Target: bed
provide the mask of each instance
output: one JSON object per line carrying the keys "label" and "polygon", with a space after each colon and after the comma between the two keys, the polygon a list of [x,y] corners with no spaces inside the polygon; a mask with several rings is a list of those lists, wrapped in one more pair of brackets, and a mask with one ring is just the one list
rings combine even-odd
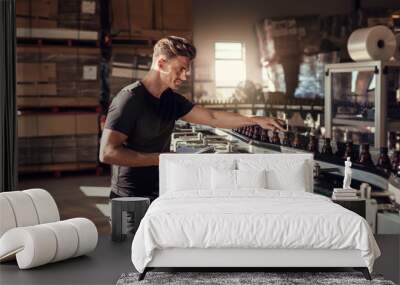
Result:
{"label": "bed", "polygon": [[366,278],[370,280],[374,261],[381,254],[367,222],[360,216],[332,202],[329,198],[313,193],[313,158],[311,154],[161,154],[160,159],[160,197],[153,202],[141,222],[132,244],[132,262],[140,274],[139,279],[143,279],[147,271],[161,267],[225,267],[247,268],[262,267],[350,267],[361,270]]}

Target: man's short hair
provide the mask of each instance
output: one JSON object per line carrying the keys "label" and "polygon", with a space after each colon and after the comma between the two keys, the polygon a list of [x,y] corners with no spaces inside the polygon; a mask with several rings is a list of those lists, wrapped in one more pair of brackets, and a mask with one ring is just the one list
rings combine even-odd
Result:
{"label": "man's short hair", "polygon": [[168,60],[177,56],[183,56],[187,57],[191,60],[195,59],[196,53],[196,49],[187,39],[175,36],[169,36],[161,39],[155,44],[154,48],[153,59],[160,55],[164,55]]}

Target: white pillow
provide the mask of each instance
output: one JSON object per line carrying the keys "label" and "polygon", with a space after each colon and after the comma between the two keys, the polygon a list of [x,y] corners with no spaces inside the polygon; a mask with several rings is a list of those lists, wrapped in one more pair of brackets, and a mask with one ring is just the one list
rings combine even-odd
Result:
{"label": "white pillow", "polygon": [[236,190],[236,170],[226,169],[220,169],[212,168],[211,173],[211,186],[212,190],[230,190],[228,191]]}
{"label": "white pillow", "polygon": [[218,169],[233,170],[235,167],[235,161],[219,161],[217,162],[212,162],[208,165],[202,164],[193,164],[189,163],[181,164],[171,162],[167,164],[168,168],[167,187],[168,191],[175,191],[198,190],[212,190],[211,177],[211,173],[213,168]]}
{"label": "white pillow", "polygon": [[306,186],[306,179],[305,175],[304,162],[300,165],[294,165],[288,172],[283,169],[271,169],[267,171],[267,175],[268,187],[270,189],[276,190],[299,191],[306,191],[305,184]]}
{"label": "white pillow", "polygon": [[253,159],[255,160],[241,159],[238,160],[238,166],[239,170],[253,170],[266,169],[267,177],[267,188],[273,190],[302,191],[306,191],[307,186],[310,182],[306,175],[308,171],[308,161],[303,160],[297,160],[290,157],[272,157],[269,159]]}
{"label": "white pillow", "polygon": [[217,169],[213,168],[211,172],[212,174],[212,186],[211,186],[213,190],[226,190],[230,191],[237,190],[244,188],[267,188],[266,170],[237,170]]}
{"label": "white pillow", "polygon": [[237,188],[266,188],[267,186],[267,171],[264,169],[260,170],[236,170],[236,174]]}
{"label": "white pillow", "polygon": [[191,166],[186,166],[174,163],[170,163],[168,171],[169,175],[168,180],[168,188],[172,191],[181,191],[197,189],[205,189],[210,188],[210,182],[207,176],[209,176],[210,168],[205,167]]}

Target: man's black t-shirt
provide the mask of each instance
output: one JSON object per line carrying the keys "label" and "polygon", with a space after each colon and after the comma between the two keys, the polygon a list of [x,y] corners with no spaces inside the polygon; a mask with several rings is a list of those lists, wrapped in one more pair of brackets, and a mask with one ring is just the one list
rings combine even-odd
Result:
{"label": "man's black t-shirt", "polygon": [[[185,115],[193,108],[193,104],[184,97],[168,89],[163,92],[160,98],[154,97],[145,87],[140,81],[138,81],[122,89],[112,102],[109,109],[105,125],[106,128],[121,132],[128,136],[126,141],[124,147],[140,152],[147,153],[156,153],[169,152],[171,136],[174,126],[176,120]],[[158,196],[159,186],[158,166],[139,167],[113,166],[112,177],[112,191],[118,195],[123,196]]]}

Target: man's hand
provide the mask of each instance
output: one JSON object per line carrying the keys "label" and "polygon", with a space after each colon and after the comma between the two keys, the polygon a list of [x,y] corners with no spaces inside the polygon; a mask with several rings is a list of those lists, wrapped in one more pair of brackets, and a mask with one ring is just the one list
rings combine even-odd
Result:
{"label": "man's hand", "polygon": [[256,124],[265,129],[286,131],[283,127],[284,123],[282,120],[266,117],[250,117],[242,115],[237,113],[229,112],[222,111],[212,110],[199,106],[195,105],[189,113],[182,117],[183,120],[190,123],[207,125],[218,128],[238,128],[250,125]]}
{"label": "man's hand", "polygon": [[286,129],[284,127],[285,123],[283,120],[271,118],[272,117],[252,117],[253,122],[258,125],[264,129],[266,129],[274,131],[278,130],[282,131],[286,131]]}

